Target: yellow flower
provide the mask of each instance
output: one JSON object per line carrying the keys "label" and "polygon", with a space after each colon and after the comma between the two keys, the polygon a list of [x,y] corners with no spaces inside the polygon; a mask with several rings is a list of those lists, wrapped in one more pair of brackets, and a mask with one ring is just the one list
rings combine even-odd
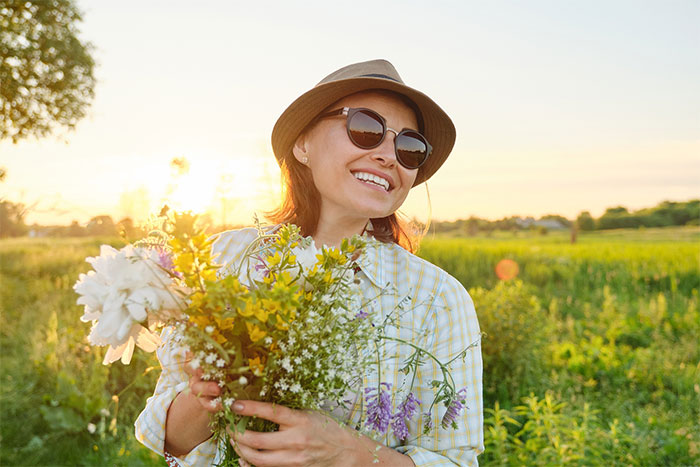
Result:
{"label": "yellow flower", "polygon": [[263,375],[264,368],[264,364],[261,361],[261,360],[260,356],[257,356],[253,359],[248,359],[249,366],[254,375],[259,377]]}
{"label": "yellow flower", "polygon": [[331,248],[328,252],[329,257],[332,259],[337,260],[340,258],[340,254],[339,250],[335,249],[336,248]]}
{"label": "yellow flower", "polygon": [[255,310],[254,309],[255,305],[250,302],[247,299],[244,305],[237,308],[238,314],[242,316],[243,317],[248,317],[253,316]]}
{"label": "yellow flower", "polygon": [[267,256],[266,261],[269,268],[271,268],[277,265],[281,262],[281,256],[279,251],[278,251],[273,255],[271,255]]}
{"label": "yellow flower", "polygon": [[329,284],[333,282],[332,272],[331,270],[327,270],[325,274],[324,273],[323,281]]}
{"label": "yellow flower", "polygon": [[224,330],[233,329],[235,321],[236,320],[232,317],[224,318],[220,318],[216,317],[215,319],[217,324],[217,327],[222,330]]}
{"label": "yellow flower", "polygon": [[289,329],[289,324],[281,318],[279,314],[277,316],[276,314],[277,323],[276,321],[275,327],[279,330],[285,331]]}
{"label": "yellow flower", "polygon": [[223,344],[227,341],[226,337],[217,330],[215,329],[211,335],[212,338],[219,344]]}
{"label": "yellow flower", "polygon": [[246,322],[246,325],[250,339],[254,343],[260,340],[266,336],[266,332],[257,327],[256,325],[248,322]]}
{"label": "yellow flower", "polygon": [[277,284],[275,285],[284,286],[289,285],[294,279],[290,273],[289,271],[283,271],[278,275],[277,280]]}
{"label": "yellow flower", "polygon": [[281,304],[278,300],[274,300],[263,298],[261,302],[262,302],[262,307],[266,310],[268,314],[272,314],[277,313],[279,312],[281,308]]}
{"label": "yellow flower", "polygon": [[264,323],[267,320],[269,312],[264,307],[257,303],[256,303],[253,310],[254,316],[260,321]]}
{"label": "yellow flower", "polygon": [[198,327],[202,329],[208,326],[216,324],[209,315],[202,314],[200,315],[190,316],[190,321],[194,323]]}

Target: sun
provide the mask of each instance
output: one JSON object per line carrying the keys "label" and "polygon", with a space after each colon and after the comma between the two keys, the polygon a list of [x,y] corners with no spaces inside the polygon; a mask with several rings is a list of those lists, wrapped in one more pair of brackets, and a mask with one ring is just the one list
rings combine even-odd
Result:
{"label": "sun", "polygon": [[183,174],[173,179],[169,184],[166,190],[165,202],[173,209],[179,211],[191,211],[195,213],[202,214],[206,212],[215,200],[216,190],[216,182],[212,180],[212,176],[201,170],[197,171],[193,169],[190,173]]}
{"label": "sun", "polygon": [[173,159],[171,163],[171,174],[161,201],[176,211],[189,211],[199,214],[209,213],[219,223],[236,222],[249,222],[254,212],[265,210],[268,206],[271,193],[277,192],[278,173],[270,169],[269,162],[275,159],[249,156],[220,158],[215,160],[189,160],[182,158]]}

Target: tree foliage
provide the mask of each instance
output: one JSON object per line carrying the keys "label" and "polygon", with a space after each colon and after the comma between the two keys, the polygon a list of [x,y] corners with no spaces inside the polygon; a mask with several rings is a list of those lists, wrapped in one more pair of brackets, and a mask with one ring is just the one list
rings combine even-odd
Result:
{"label": "tree foliage", "polygon": [[14,237],[19,236],[26,235],[28,228],[25,223],[25,216],[27,211],[24,205],[20,203],[14,203],[4,200],[0,202],[0,238]]}
{"label": "tree foliage", "polygon": [[582,231],[591,231],[595,229],[595,222],[589,211],[584,211],[579,214],[576,220],[576,226]]}
{"label": "tree foliage", "polygon": [[95,63],[90,54],[92,45],[78,38],[78,23],[83,19],[73,0],[0,0],[0,106],[2,118],[0,122],[0,139],[11,138],[14,143],[31,135],[39,137],[49,135],[58,125],[72,129],[84,115],[93,98],[95,80],[93,73]]}

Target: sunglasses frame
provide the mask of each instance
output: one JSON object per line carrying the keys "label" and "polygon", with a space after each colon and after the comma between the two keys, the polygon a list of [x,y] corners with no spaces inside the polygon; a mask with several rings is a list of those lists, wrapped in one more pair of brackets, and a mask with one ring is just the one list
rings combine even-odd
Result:
{"label": "sunglasses frame", "polygon": [[[362,149],[372,149],[381,145],[385,138],[388,131],[395,133],[394,149],[395,155],[398,162],[407,169],[412,170],[420,168],[428,159],[432,151],[432,147],[424,136],[419,131],[408,129],[404,129],[399,132],[387,126],[386,121],[382,115],[372,109],[366,108],[356,108],[345,107],[319,115],[317,119],[326,118],[336,116],[346,116],[346,131],[352,143],[356,146]],[[352,136],[350,128],[350,120],[355,114],[361,112],[366,112],[378,118],[382,125],[383,133],[378,143],[368,146],[358,144]],[[420,136],[420,140],[426,145],[426,154],[421,163],[414,167],[406,165],[399,154],[396,144],[398,138],[407,133],[412,133]]]}

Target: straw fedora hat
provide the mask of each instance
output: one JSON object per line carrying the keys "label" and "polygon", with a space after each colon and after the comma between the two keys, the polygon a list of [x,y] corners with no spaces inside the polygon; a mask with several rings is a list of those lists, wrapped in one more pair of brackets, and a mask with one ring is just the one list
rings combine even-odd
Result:
{"label": "straw fedora hat", "polygon": [[392,64],[385,60],[373,60],[349,65],[332,73],[319,82],[316,86],[296,99],[281,115],[274,126],[272,134],[272,147],[279,164],[292,155],[292,148],[298,136],[314,119],[322,111],[335,102],[346,96],[362,91],[375,89],[388,90],[404,95],[414,103],[420,114],[418,118],[422,125],[421,131],[433,148],[426,162],[419,169],[414,186],[426,181],[437,171],[447,158],[453,147],[456,136],[455,127],[448,115],[431,99],[425,94],[406,85]]}

